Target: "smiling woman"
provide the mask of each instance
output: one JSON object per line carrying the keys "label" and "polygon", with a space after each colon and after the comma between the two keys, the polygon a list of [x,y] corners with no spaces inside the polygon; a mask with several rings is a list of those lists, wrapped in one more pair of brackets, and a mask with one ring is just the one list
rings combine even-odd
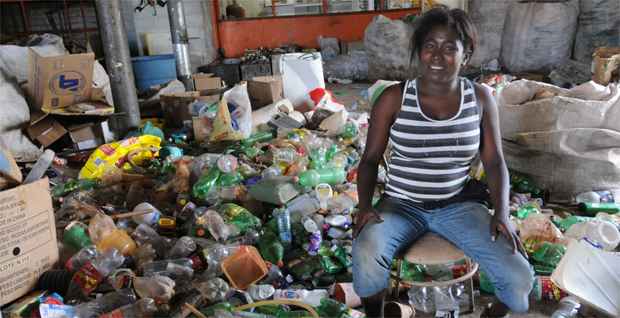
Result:
{"label": "smiling woman", "polygon": [[[395,255],[407,248],[427,231],[438,234],[455,245],[476,262],[492,279],[499,302],[484,313],[483,317],[501,317],[511,310],[521,312],[528,311],[528,295],[532,287],[533,277],[521,243],[508,219],[508,174],[502,153],[496,104],[487,90],[459,76],[460,68],[468,62],[476,47],[477,31],[463,10],[439,7],[432,9],[417,20],[418,25],[412,37],[413,51],[412,57],[417,64],[418,77],[385,90],[373,107],[365,150],[358,169],[359,210],[354,227],[353,266],[354,289],[362,299],[368,317],[383,317],[383,304],[391,263]],[[472,199],[468,173],[475,156],[480,156],[486,172],[491,199],[495,212],[492,216],[486,206]],[[388,178],[384,194],[375,209],[371,203],[377,177],[378,165],[389,142],[391,146],[387,168]]]}

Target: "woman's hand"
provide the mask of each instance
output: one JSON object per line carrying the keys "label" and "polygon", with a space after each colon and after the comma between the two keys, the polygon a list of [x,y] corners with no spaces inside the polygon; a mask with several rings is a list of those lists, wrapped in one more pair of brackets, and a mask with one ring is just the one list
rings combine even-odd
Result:
{"label": "woman's hand", "polygon": [[509,221],[507,216],[501,213],[497,213],[492,216],[490,224],[490,231],[492,240],[496,241],[498,235],[503,234],[508,240],[512,245],[513,255],[518,250],[527,260],[528,257],[524,247],[518,235],[512,225]]}
{"label": "woman's hand", "polygon": [[353,229],[353,238],[356,238],[366,224],[369,222],[381,223],[383,220],[377,211],[373,207],[365,210],[359,210],[356,215],[354,224]]}

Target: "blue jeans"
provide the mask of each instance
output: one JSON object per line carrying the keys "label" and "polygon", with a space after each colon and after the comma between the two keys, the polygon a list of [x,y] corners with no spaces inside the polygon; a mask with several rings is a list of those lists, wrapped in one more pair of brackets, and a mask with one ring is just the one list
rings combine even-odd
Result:
{"label": "blue jeans", "polygon": [[491,214],[484,205],[474,202],[455,203],[435,210],[424,210],[408,201],[384,195],[377,209],[384,221],[380,223],[367,223],[353,243],[353,282],[356,293],[361,297],[368,297],[374,295],[388,287],[389,273],[394,256],[410,247],[413,242],[427,231],[436,233],[451,242],[476,262],[488,276],[495,288],[495,295],[514,312],[528,312],[529,296],[533,283],[533,272],[527,260],[518,252],[513,254],[511,244],[504,235],[499,235],[495,242],[491,241],[490,228]]}

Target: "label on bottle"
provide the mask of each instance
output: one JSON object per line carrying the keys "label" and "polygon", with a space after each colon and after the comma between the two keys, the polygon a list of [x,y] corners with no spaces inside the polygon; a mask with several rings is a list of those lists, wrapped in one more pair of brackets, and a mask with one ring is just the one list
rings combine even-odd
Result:
{"label": "label on bottle", "polygon": [[90,261],[81,267],[79,271],[75,273],[72,279],[74,283],[80,287],[84,295],[87,296],[94,291],[104,278],[93,265]]}

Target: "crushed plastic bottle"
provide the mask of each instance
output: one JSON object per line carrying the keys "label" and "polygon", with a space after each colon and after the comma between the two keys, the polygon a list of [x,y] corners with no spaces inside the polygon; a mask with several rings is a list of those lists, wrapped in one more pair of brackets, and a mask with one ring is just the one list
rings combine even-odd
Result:
{"label": "crushed plastic bottle", "polygon": [[158,303],[168,303],[175,293],[175,281],[166,276],[158,275],[154,275],[149,277],[135,277],[133,280],[133,285],[136,292],[141,298],[152,298]]}
{"label": "crushed plastic bottle", "polygon": [[117,249],[110,249],[95,256],[95,258],[91,261],[87,262],[73,275],[67,297],[69,299],[77,299],[84,298],[91,294],[110,273],[121,266],[125,260],[125,258]]}
{"label": "crushed plastic bottle", "polygon": [[177,240],[174,246],[169,251],[167,255],[167,259],[182,258],[187,257],[196,250],[197,246],[195,242],[192,238],[187,236],[183,236]]}
{"label": "crushed plastic bottle", "polygon": [[78,304],[74,307],[75,311],[75,316],[81,318],[97,318],[104,314],[112,311],[123,306],[132,304],[136,302],[136,298],[133,292],[129,289],[125,289],[106,293],[102,296],[91,301]]}
{"label": "crushed plastic bottle", "polygon": [[559,305],[557,310],[551,315],[551,318],[576,318],[580,309],[581,305],[577,298],[572,296],[568,296],[563,298],[559,301]]}
{"label": "crushed plastic bottle", "polygon": [[135,303],[126,305],[106,314],[101,315],[99,318],[147,318],[152,317],[155,312],[157,311],[157,307],[154,300],[150,298],[144,298],[139,300]]}

